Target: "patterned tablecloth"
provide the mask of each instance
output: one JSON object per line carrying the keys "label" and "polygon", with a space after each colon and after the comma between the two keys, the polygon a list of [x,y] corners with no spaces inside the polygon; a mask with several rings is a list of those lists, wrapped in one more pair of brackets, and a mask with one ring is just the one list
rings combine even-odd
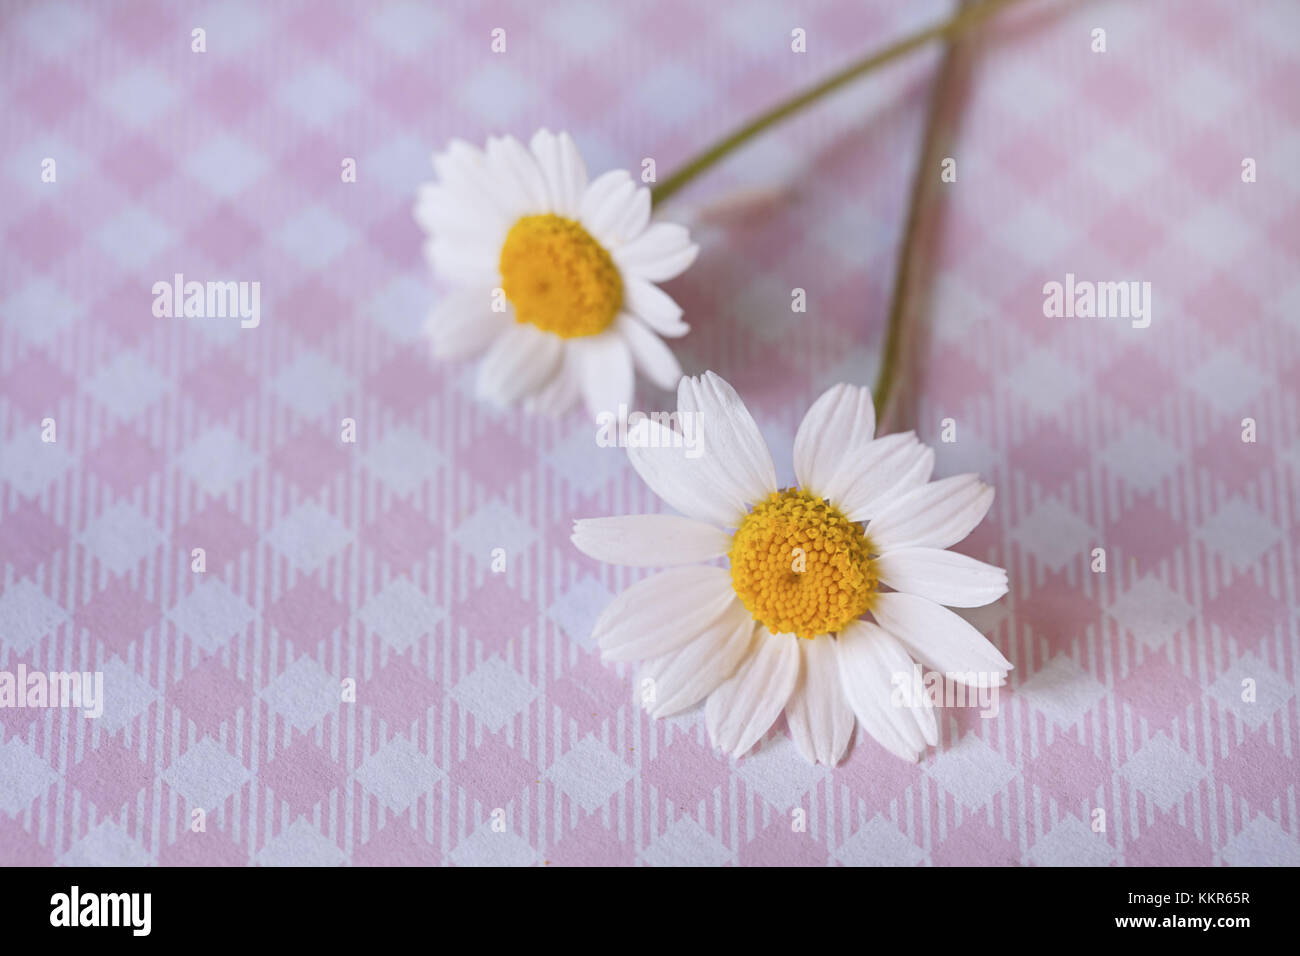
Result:
{"label": "patterned tablecloth", "polygon": [[[755,753],[735,762],[711,752],[700,711],[652,724],[632,701],[632,670],[602,663],[588,636],[597,611],[640,573],[588,561],[567,542],[573,517],[658,510],[619,448],[599,448],[583,414],[546,422],[476,404],[471,365],[435,363],[419,334],[434,294],[410,208],[432,151],[453,137],[570,129],[595,172],[654,158],[661,176],[739,119],[860,54],[949,12],[936,2],[595,3],[7,3],[0,17],[0,671],[101,671],[106,701],[97,721],[67,709],[0,708],[0,864],[540,863],[1237,864],[1298,862],[1297,556],[1300,551],[1300,8],[1290,2],[1027,2],[983,35],[954,91],[958,119],[945,130],[958,179],[941,187],[925,268],[917,400],[902,421],[938,447],[938,476],[976,469],[999,490],[991,517],[960,549],[1011,570],[1011,594],[969,616],[1016,665],[995,720],[963,708],[944,711],[940,747],[913,767],[861,736],[839,769],[805,765],[780,721]],[[801,413],[826,384],[873,378],[908,191],[939,51],[931,47],[768,134],[673,202],[703,246],[697,265],[669,286],[695,329],[680,349],[688,372],[717,369],[748,399],[784,470]],[[261,282],[261,323],[154,317],[151,285],[175,276]],[[1043,285],[1066,278],[1151,282],[1151,321],[1044,317]],[[641,385],[641,408],[672,408],[671,396]],[[806,289],[807,313],[791,313],[792,288]],[[806,30],[807,53],[791,52],[792,29]]]}

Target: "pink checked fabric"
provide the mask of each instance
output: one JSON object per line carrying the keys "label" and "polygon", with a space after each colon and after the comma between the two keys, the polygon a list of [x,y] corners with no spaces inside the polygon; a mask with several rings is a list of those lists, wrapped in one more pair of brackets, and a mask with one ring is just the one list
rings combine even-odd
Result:
{"label": "pink checked fabric", "polygon": [[[617,448],[600,448],[583,414],[546,422],[474,403],[471,364],[435,365],[419,335],[434,295],[410,209],[431,152],[451,139],[568,128],[595,172],[655,159],[661,177],[737,121],[868,50],[948,13],[944,2],[705,3],[72,3],[0,5],[0,669],[102,671],[107,702],[97,721],[65,709],[0,709],[0,864],[1297,864],[1300,390],[1300,9],[1288,2],[1024,3],[975,43],[944,133],[958,181],[937,186],[917,315],[916,386],[899,422],[938,447],[937,476],[975,470],[999,489],[990,517],[960,549],[1010,570],[1011,594],[969,616],[1016,665],[996,719],[945,710],[939,748],[912,767],[863,736],[836,770],[804,764],[779,723],[754,753],[733,762],[710,750],[699,710],[653,724],[633,701],[633,671],[600,663],[589,628],[609,598],[645,573],[597,564],[568,544],[572,518],[659,509]],[[688,372],[714,369],[739,388],[783,463],[804,410],[827,384],[871,382],[938,48],[929,48],[768,134],[672,202],[703,246],[697,265],[669,286],[695,329],[680,347]],[[174,276],[261,282],[261,324],[153,316],[151,286]],[[1152,321],[1044,317],[1042,285],[1066,277],[1152,283]],[[673,397],[642,385],[641,409],[672,409]],[[771,193],[768,204],[734,202],[742,189]],[[790,52],[791,29],[806,30],[807,53]],[[807,313],[791,313],[791,289],[806,290]],[[191,52],[193,28],[206,30],[206,53]]]}

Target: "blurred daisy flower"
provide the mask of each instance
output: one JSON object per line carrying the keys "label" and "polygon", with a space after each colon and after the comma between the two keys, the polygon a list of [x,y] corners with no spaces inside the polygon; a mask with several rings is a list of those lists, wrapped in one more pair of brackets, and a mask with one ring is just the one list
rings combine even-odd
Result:
{"label": "blurred daisy flower", "polygon": [[[857,722],[888,751],[912,761],[938,740],[937,723],[928,694],[900,704],[896,689],[922,667],[968,685],[1000,686],[1012,665],[977,629],[944,606],[975,607],[996,601],[1008,590],[1005,570],[945,550],[963,539],[986,515],[995,492],[971,474],[930,481],[935,455],[910,432],[876,438],[872,397],[866,389],[836,384],[815,402],[799,426],[793,450],[797,487],[779,489],[772,458],[749,411],[729,384],[711,372],[679,382],[677,422],[690,415],[704,447],[691,449],[663,420],[641,419],[628,439],[630,461],[650,489],[685,517],[657,514],[577,520],[572,540],[583,553],[622,566],[679,566],[640,581],[615,598],[595,624],[594,633],[606,661],[643,660],[639,686],[654,688],[642,701],[655,718],[675,714],[706,698],[706,726],[713,745],[738,757],[759,741],[784,710],[793,739],[807,760],[832,765],[843,759]],[[726,556],[729,569],[701,563]]]}
{"label": "blurred daisy flower", "polygon": [[683,226],[651,222],[651,193],[623,170],[610,171],[589,182],[583,159],[569,134],[538,131],[527,147],[512,137],[489,138],[484,151],[457,139],[432,159],[438,181],[421,186],[414,215],[429,237],[424,248],[437,277],[456,287],[435,306],[428,324],[436,356],[455,359],[485,352],[477,374],[477,396],[504,405],[523,399],[535,411],[558,415],[582,398],[593,415],[632,402],[635,368],[660,387],[672,388],[681,376],[680,364],[663,340],[687,333],[681,308],[655,284],[677,276],[690,266],[699,250]]}

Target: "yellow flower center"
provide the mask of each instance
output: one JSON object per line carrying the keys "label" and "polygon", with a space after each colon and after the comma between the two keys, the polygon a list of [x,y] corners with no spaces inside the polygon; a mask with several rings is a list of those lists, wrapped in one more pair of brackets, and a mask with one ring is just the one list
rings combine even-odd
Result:
{"label": "yellow flower center", "polygon": [[504,293],[514,307],[517,321],[531,323],[539,328],[565,338],[598,334],[610,325],[622,305],[623,291],[621,276],[608,252],[576,221],[551,214],[522,216],[511,228],[502,247],[499,265]]}
{"label": "yellow flower center", "polygon": [[792,633],[809,640],[820,634],[835,633],[868,610],[878,584],[871,560],[871,547],[861,524],[849,520],[828,502],[806,491],[790,488],[772,493],[744,518],[734,536],[729,554],[733,587],[751,615],[775,633]]}

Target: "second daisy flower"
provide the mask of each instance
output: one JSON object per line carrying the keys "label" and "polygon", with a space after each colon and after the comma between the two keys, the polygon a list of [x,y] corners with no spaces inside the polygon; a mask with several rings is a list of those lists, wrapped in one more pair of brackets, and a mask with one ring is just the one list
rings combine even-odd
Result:
{"label": "second daisy flower", "polygon": [[[938,741],[937,721],[928,698],[898,707],[893,690],[920,665],[963,683],[1001,686],[1011,663],[975,628],[947,608],[985,606],[1007,593],[1004,570],[948,550],[984,519],[994,491],[971,474],[930,481],[935,455],[910,432],[874,438],[875,416],[869,391],[859,387],[835,385],[814,403],[798,429],[793,450],[797,487],[779,489],[773,461],[750,413],[728,383],[711,372],[679,382],[678,414],[693,414],[705,440],[703,453],[692,458],[662,423],[643,418],[629,444],[630,461],[649,488],[684,517],[657,514],[577,520],[572,538],[578,549],[597,559],[630,566],[679,566],[638,582],[616,598],[595,624],[595,636],[606,660],[639,660],[655,691],[646,708],[656,717],[677,713],[706,698],[706,728],[715,746],[737,756],[752,748],[784,711],[796,745],[808,760],[834,765],[845,755],[856,722],[893,754],[911,760]],[[730,568],[701,564],[725,556]]]}
{"label": "second daisy flower", "polygon": [[430,235],[424,250],[437,276],[455,287],[435,308],[428,324],[436,355],[453,359],[484,352],[475,387],[479,397],[504,405],[523,399],[535,411],[558,415],[582,397],[592,415],[632,402],[635,369],[663,388],[671,388],[681,376],[680,364],[662,339],[686,334],[681,308],[655,284],[679,276],[695,259],[698,249],[683,226],[651,222],[651,194],[624,170],[609,171],[589,183],[584,161],[569,135],[538,131],[527,147],[511,137],[489,138],[484,151],[457,139],[433,159],[438,181],[421,187],[415,211],[416,220]]}

